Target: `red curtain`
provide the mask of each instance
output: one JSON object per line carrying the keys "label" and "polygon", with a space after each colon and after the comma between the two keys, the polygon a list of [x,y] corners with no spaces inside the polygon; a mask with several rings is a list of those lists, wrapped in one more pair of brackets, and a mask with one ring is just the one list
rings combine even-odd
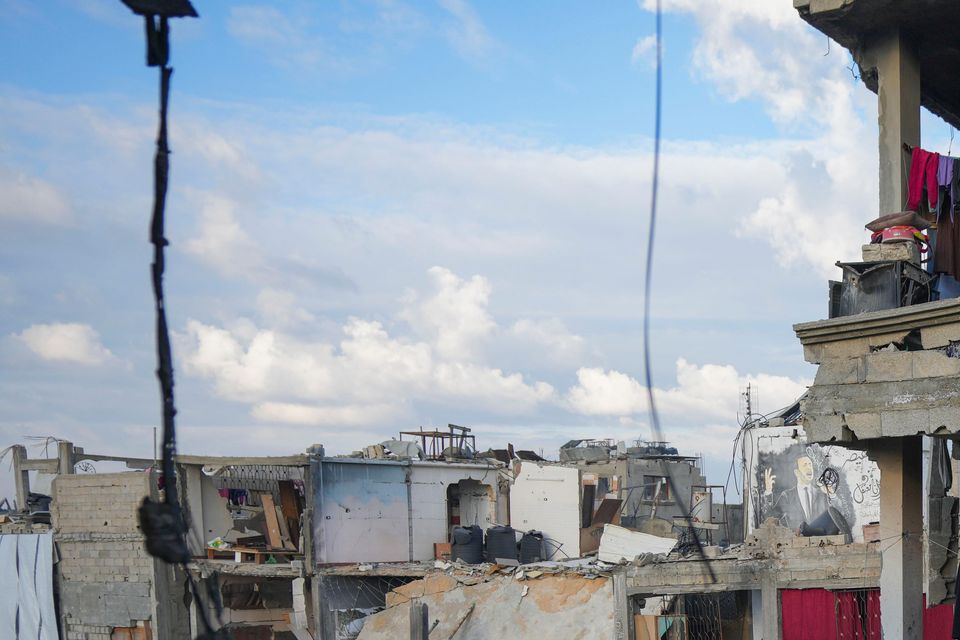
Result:
{"label": "red curtain", "polygon": [[[880,594],[878,589],[857,592],[853,591],[829,591],[821,589],[785,590],[780,591],[783,631],[783,640],[881,640],[882,634],[880,607]],[[941,605],[923,610],[924,640],[951,640],[953,619],[953,605]]]}
{"label": "red curtain", "polygon": [[803,590],[780,590],[783,633],[783,640],[839,640],[837,632],[837,599],[835,593],[821,589],[807,589]]}

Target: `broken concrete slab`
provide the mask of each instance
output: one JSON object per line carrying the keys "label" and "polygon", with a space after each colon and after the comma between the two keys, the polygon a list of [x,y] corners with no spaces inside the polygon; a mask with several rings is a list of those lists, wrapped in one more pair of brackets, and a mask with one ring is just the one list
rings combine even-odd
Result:
{"label": "broken concrete slab", "polygon": [[667,554],[676,546],[676,540],[672,538],[664,538],[628,529],[612,524],[605,524],[601,538],[597,557],[599,561],[614,564],[626,561],[630,561],[643,554]]}
{"label": "broken concrete slab", "polygon": [[443,573],[430,575],[420,580],[416,580],[397,587],[386,594],[386,607],[394,606],[411,600],[449,591],[458,587],[460,583],[452,576]]}
{"label": "broken concrete slab", "polygon": [[[911,332],[928,330],[931,342],[936,334],[930,332],[930,328],[960,324],[960,299],[950,299],[885,310],[797,324],[793,328],[803,347],[805,359],[817,365],[828,359],[855,357],[868,354],[872,349],[893,343],[901,343]],[[952,328],[945,335],[957,335],[957,328]]]}
{"label": "broken concrete slab", "polygon": [[892,261],[907,261],[919,265],[920,263],[920,254],[918,246],[915,242],[890,242],[886,243],[861,245],[863,262]]}
{"label": "broken concrete slab", "polygon": [[946,347],[952,342],[960,342],[960,322],[920,328],[921,342],[924,349],[932,349]]}
{"label": "broken concrete slab", "polygon": [[837,359],[853,358],[868,354],[877,348],[892,344],[901,344],[909,334],[909,330],[899,332],[885,333],[863,337],[859,337],[835,341],[804,345],[804,357],[807,362],[817,364]]}
{"label": "broken concrete slab", "polygon": [[[590,579],[582,575],[570,574],[544,575],[535,580],[518,581],[509,576],[496,575],[486,582],[425,595],[419,601],[426,604],[431,625],[437,621],[430,637],[446,638],[455,637],[459,640],[499,640],[506,637],[536,637],[549,627],[551,638],[568,639],[594,637],[614,637],[614,606],[611,579],[601,576]],[[409,625],[409,601],[394,602],[392,607],[388,599],[388,608],[365,619],[358,640],[384,640],[396,638],[398,629],[406,629]],[[464,620],[464,614],[472,607],[472,614]]]}

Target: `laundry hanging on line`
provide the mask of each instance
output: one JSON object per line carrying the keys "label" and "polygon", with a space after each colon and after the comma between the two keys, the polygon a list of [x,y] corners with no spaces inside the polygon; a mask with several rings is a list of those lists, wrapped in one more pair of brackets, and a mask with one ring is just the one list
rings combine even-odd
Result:
{"label": "laundry hanging on line", "polygon": [[247,489],[236,489],[222,488],[217,491],[221,497],[227,498],[229,504],[236,506],[241,506],[247,503]]}
{"label": "laundry hanging on line", "polygon": [[949,279],[960,280],[960,221],[956,215],[960,208],[960,159],[915,147],[911,150],[911,164],[908,179],[908,209],[921,213],[929,211],[936,223],[936,228],[929,232],[930,256],[927,266],[929,272],[946,276],[944,284],[950,285]]}

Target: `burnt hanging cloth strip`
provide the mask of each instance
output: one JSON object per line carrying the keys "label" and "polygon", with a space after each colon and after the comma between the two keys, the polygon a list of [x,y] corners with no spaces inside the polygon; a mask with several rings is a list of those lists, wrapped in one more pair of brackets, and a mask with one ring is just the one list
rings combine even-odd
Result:
{"label": "burnt hanging cloth strip", "polygon": [[[145,538],[146,549],[153,556],[169,564],[185,565],[192,559],[186,540],[188,528],[184,512],[179,501],[175,464],[176,444],[173,363],[167,323],[163,285],[165,266],[164,250],[168,242],[164,235],[164,218],[169,169],[169,155],[167,118],[170,81],[173,71],[169,65],[169,17],[196,17],[197,13],[188,0],[122,0],[132,11],[145,19],[147,50],[147,65],[159,67],[159,121],[156,152],[154,160],[154,202],[150,230],[150,241],[153,246],[151,277],[155,303],[158,365],[157,374],[161,391],[163,432],[161,469],[163,478],[164,500],[160,503],[145,497],[138,511],[140,526]],[[202,602],[198,588],[190,573],[185,570],[191,594],[196,601],[203,632],[198,640],[225,640],[229,637],[224,630],[214,630],[208,615],[208,605]],[[213,579],[208,584],[208,596],[218,617],[222,608]]]}
{"label": "burnt hanging cloth strip", "polygon": [[163,430],[162,441],[162,468],[164,492],[164,503],[158,503],[145,499],[139,511],[141,523],[146,539],[147,550],[154,556],[172,564],[186,563],[191,559],[185,536],[187,528],[179,502],[174,460],[176,452],[175,416],[172,356],[167,325],[163,287],[164,261],[164,248],[168,243],[164,236],[164,219],[168,174],[167,112],[170,80],[172,69],[167,65],[168,49],[168,27],[166,17],[160,17],[158,25],[154,16],[147,16],[148,65],[160,67],[160,118],[154,167],[154,202],[150,234],[150,240],[154,248],[154,258],[151,267],[153,292],[155,300],[158,365],[157,374],[161,388]]}

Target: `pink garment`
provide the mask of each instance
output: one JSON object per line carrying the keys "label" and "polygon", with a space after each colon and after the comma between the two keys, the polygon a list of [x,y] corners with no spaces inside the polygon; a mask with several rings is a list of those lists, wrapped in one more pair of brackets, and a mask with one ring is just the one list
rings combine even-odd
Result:
{"label": "pink garment", "polygon": [[924,189],[926,189],[930,211],[936,212],[937,208],[939,191],[938,174],[940,154],[926,151],[918,147],[913,147],[911,164],[908,182],[908,197],[907,210],[919,211]]}

